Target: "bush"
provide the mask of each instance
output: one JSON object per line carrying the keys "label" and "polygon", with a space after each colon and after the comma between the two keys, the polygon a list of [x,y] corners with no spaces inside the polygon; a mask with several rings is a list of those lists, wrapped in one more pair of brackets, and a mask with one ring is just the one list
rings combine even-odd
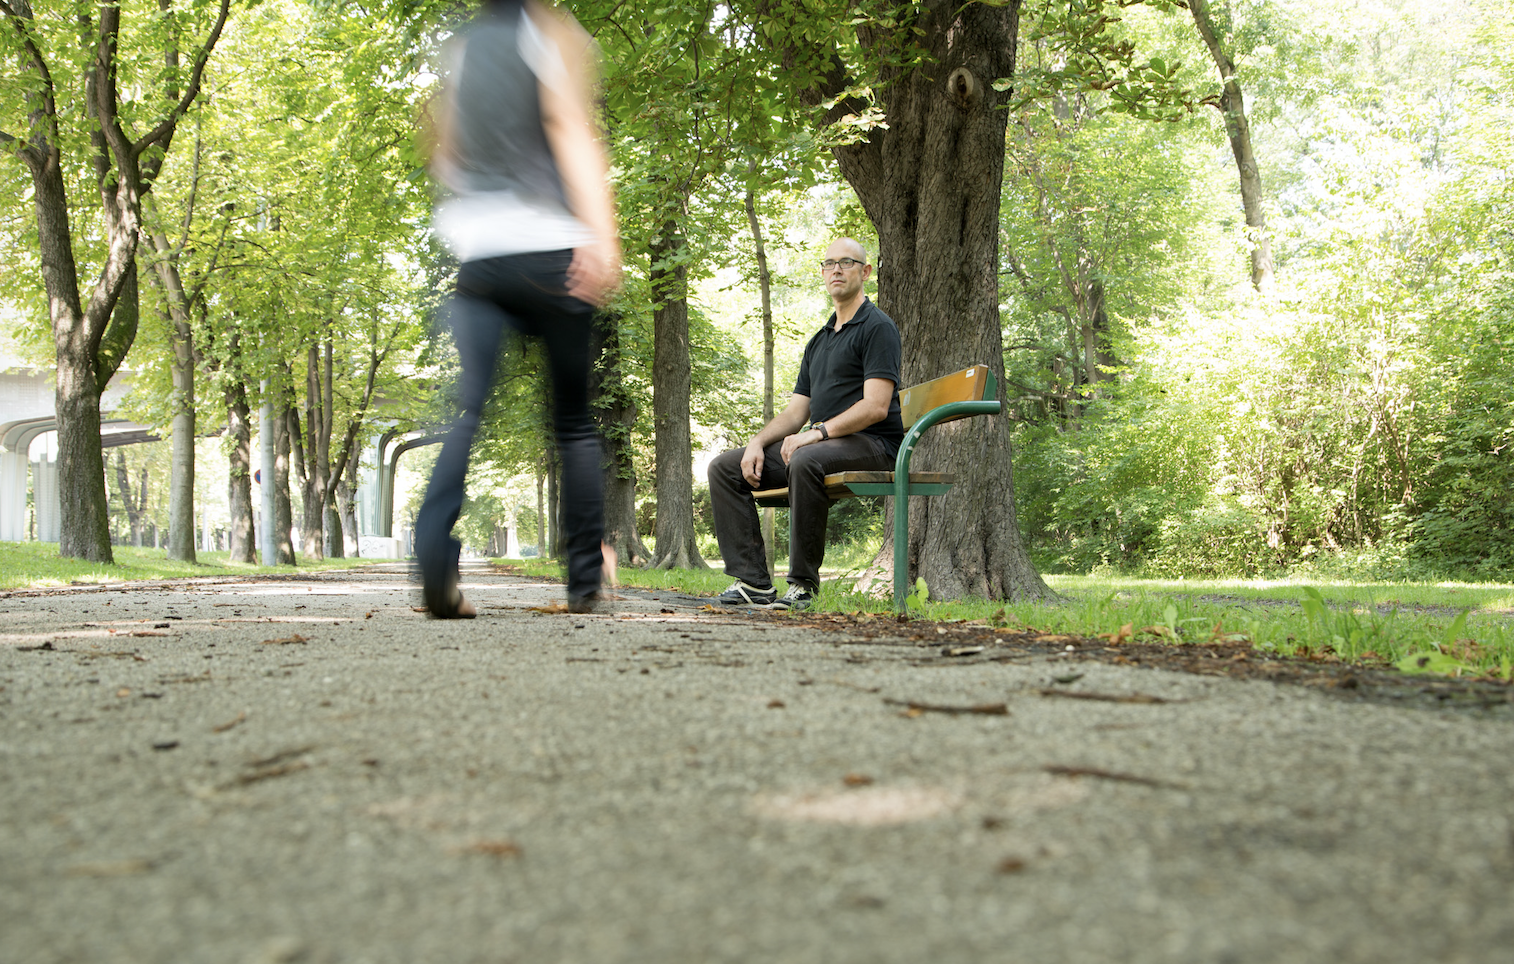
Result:
{"label": "bush", "polygon": [[1210,577],[1267,575],[1279,572],[1283,563],[1278,551],[1268,545],[1262,521],[1246,508],[1229,501],[1215,501],[1191,511],[1165,518],[1159,526],[1158,546],[1145,567],[1151,574],[1169,577],[1186,576]]}

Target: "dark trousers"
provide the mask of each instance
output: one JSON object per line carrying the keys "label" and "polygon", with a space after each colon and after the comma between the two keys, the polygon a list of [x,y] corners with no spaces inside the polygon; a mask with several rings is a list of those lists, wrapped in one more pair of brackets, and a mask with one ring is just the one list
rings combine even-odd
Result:
{"label": "dark trousers", "polygon": [[785,467],[781,457],[782,441],[767,446],[760,483],[752,487],[742,475],[740,464],[745,448],[732,449],[713,459],[708,471],[715,529],[726,573],[753,586],[771,585],[756,505],[750,494],[755,490],[789,487],[790,512],[790,566],[787,580],[815,591],[820,583],[819,569],[823,560],[829,504],[823,482],[825,474],[853,470],[892,470],[895,458],[886,444],[866,434],[855,434],[803,446],[794,453],[791,463]]}
{"label": "dark trousers", "polygon": [[459,387],[462,412],[448,433],[436,462],[416,524],[416,550],[427,593],[439,593],[457,571],[461,544],[450,535],[461,509],[470,452],[492,384],[506,328],[541,339],[549,358],[556,446],[562,463],[561,514],[567,557],[569,599],[577,599],[600,590],[603,526],[603,501],[600,445],[588,403],[592,307],[566,293],[566,273],[573,252],[553,251],[489,258],[465,263],[460,270],[456,293],[446,310],[462,366]]}

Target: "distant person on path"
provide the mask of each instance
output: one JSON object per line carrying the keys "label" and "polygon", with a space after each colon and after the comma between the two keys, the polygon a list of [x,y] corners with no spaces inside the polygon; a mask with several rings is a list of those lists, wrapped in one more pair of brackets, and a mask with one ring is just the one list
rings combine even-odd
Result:
{"label": "distant person on path", "polygon": [[456,292],[446,311],[463,367],[459,384],[462,413],[443,443],[416,524],[416,546],[426,607],[437,618],[468,618],[477,614],[458,589],[460,544],[450,533],[461,511],[469,456],[507,328],[543,340],[550,363],[555,439],[563,468],[562,519],[567,555],[569,608],[576,612],[591,610],[600,597],[603,520],[600,446],[588,405],[589,349],[592,311],[620,284],[620,249],[604,151],[590,101],[595,71],[593,43],[569,13],[532,0],[487,0],[479,15],[452,46],[443,91],[433,117],[433,173],[451,195],[437,206],[433,227],[461,263]]}
{"label": "distant person on path", "polygon": [[[836,311],[806,345],[791,401],[745,447],[727,451],[711,462],[708,472],[716,532],[726,573],[737,581],[717,599],[725,605],[806,609],[818,594],[829,506],[823,483],[825,474],[847,470],[891,470],[904,434],[898,394],[902,347],[896,325],[864,295],[864,284],[872,272],[865,249],[856,241],[845,237],[831,243],[821,264],[821,275]],[[791,534],[787,593],[778,599],[769,571],[752,491],[789,487]]]}

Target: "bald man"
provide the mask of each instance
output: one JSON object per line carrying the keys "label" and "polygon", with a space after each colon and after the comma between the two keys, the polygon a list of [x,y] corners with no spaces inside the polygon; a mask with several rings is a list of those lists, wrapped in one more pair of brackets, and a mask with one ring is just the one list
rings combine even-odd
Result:
{"label": "bald man", "polygon": [[[825,474],[846,470],[891,470],[904,434],[898,392],[901,358],[900,337],[896,325],[864,295],[864,286],[872,271],[865,248],[855,240],[842,237],[826,248],[820,274],[836,310],[807,344],[789,404],[744,447],[727,451],[711,462],[708,473],[716,532],[726,572],[737,581],[717,599],[724,605],[759,608],[808,609],[818,593],[829,505],[823,482]],[[766,555],[752,491],[789,487],[790,517],[790,562],[785,595],[779,599],[766,564]]]}

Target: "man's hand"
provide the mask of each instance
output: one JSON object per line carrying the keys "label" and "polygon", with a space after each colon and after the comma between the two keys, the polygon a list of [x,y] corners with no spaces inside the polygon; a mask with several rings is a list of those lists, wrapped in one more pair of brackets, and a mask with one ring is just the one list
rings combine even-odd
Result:
{"label": "man's hand", "polygon": [[784,439],[781,451],[782,457],[785,465],[789,465],[794,452],[803,447],[824,440],[821,432],[817,429],[810,430],[791,435]]}
{"label": "man's hand", "polygon": [[744,479],[755,488],[760,484],[762,470],[765,462],[765,456],[763,448],[754,441],[747,446],[741,461],[741,468]]}

